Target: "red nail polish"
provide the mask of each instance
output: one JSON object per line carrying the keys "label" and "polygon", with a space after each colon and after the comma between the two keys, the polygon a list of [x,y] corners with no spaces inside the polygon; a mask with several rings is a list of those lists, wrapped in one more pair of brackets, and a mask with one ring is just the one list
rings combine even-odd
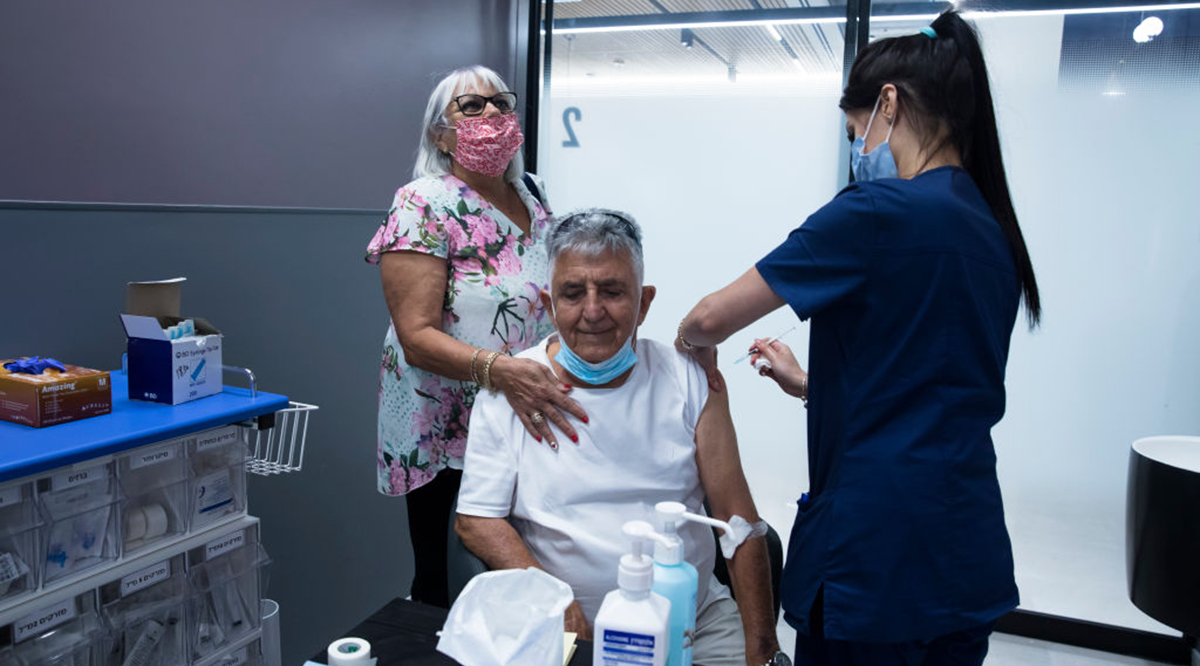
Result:
{"label": "red nail polish", "polygon": [[582,417],[582,421],[586,424],[590,423],[589,422],[589,419],[587,415],[585,415]]}
{"label": "red nail polish", "polygon": [[570,438],[574,443],[578,443],[579,440],[577,435],[571,435]]}
{"label": "red nail polish", "polygon": [[556,451],[558,448],[557,444],[553,442],[550,442],[550,445],[551,449]]}
{"label": "red nail polish", "polygon": [[541,443],[542,441],[542,440],[541,436],[534,435],[537,442]]}
{"label": "red nail polish", "polygon": [[564,389],[568,391],[569,391],[573,388],[568,384],[565,384],[564,382],[563,387]]}

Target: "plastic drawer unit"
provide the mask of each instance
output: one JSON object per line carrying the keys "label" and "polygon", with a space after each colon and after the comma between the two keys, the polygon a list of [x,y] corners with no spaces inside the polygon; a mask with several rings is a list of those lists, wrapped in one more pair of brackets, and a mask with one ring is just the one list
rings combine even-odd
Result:
{"label": "plastic drawer unit", "polygon": [[190,527],[189,474],[184,441],[180,439],[140,448],[117,456],[116,461],[118,476],[125,498],[123,505],[121,534],[124,556],[132,556],[146,547],[185,535]]}
{"label": "plastic drawer unit", "polygon": [[205,659],[258,630],[260,626],[261,602],[267,568],[270,561],[259,541],[257,525],[219,533],[202,546],[187,552],[188,575],[192,587],[189,614],[192,655],[195,660]]}
{"label": "plastic drawer unit", "polygon": [[200,433],[187,439],[187,456],[192,472],[191,515],[193,530],[201,529],[227,516],[244,514],[246,510],[246,465],[249,455],[244,428],[232,424]]}
{"label": "plastic drawer unit", "polygon": [[21,666],[107,666],[112,647],[112,638],[100,619],[95,606],[95,596],[89,593],[71,597],[38,609],[12,623],[4,633],[10,644],[0,649],[0,663]]}
{"label": "plastic drawer unit", "polygon": [[126,665],[187,666],[190,654],[187,644],[187,599],[190,589],[185,569],[185,556],[181,553],[146,566],[101,586],[98,591],[101,617],[113,634],[111,654],[117,664]]}
{"label": "plastic drawer unit", "polygon": [[44,526],[39,560],[45,585],[84,574],[88,569],[116,560],[120,555],[120,545],[116,530],[122,495],[111,461],[99,463],[91,461],[49,472],[36,480],[36,492]]}
{"label": "plastic drawer unit", "polygon": [[26,480],[20,480],[0,485],[0,603],[8,603],[19,599],[37,590],[39,582],[41,553],[40,533],[41,520],[34,495],[33,482]]}

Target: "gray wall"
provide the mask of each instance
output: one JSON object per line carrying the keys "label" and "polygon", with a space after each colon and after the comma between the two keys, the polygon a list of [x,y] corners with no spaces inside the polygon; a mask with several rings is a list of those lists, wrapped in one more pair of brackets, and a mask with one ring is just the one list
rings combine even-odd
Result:
{"label": "gray wall", "polygon": [[[68,207],[50,210],[18,203],[0,203],[0,282],[6,286],[0,317],[0,357],[39,354],[86,366],[117,368],[125,342],[119,320],[126,281],[186,276],[183,313],[206,317],[225,332],[225,363],[254,368],[264,389],[321,406],[311,419],[305,468],[301,473],[251,481],[250,511],[262,518],[265,544],[274,561],[268,593],[281,604],[285,664],[298,664],[392,598],[407,595],[413,571],[404,502],[375,492],[375,416],[379,358],[387,320],[377,270],[363,262],[362,253],[383,214],[341,211]],[[299,182],[320,194],[310,201],[384,208],[411,168],[417,126],[434,73],[473,62],[488,64],[512,81],[516,59],[513,38],[518,23],[511,4],[486,0],[440,0],[436,2],[361,2],[333,4],[371,6],[383,16],[399,47],[360,55],[346,67],[392,67],[389,96],[398,101],[379,116],[313,128],[317,150],[334,153],[324,172]],[[271,179],[270,165],[254,164],[251,174],[229,175],[208,193],[194,188],[178,173],[156,173],[128,160],[121,138],[107,135],[84,132],[98,161],[84,167],[50,164],[29,145],[16,155],[0,149],[0,185],[19,175],[21,192],[35,198],[69,200],[78,195],[88,176],[111,170],[107,183],[126,183],[130,197],[177,187],[221,204],[239,180]],[[12,32],[9,20],[46,11],[47,3],[5,3],[0,12],[0,50]],[[369,137],[391,157],[385,169],[367,148],[359,161],[345,158],[366,143],[338,148],[342,136]],[[194,158],[237,171],[236,157],[196,147]],[[97,109],[79,108],[70,112],[69,125],[86,128]],[[166,29],[146,3],[129,3],[146,11],[141,30]],[[21,133],[0,114],[0,148]],[[0,86],[11,84],[11,60],[0,56]],[[328,28],[349,43],[357,38],[336,21]],[[45,55],[45,48],[27,43],[26,63]],[[143,56],[151,62],[171,46],[164,40]],[[513,13],[503,27],[478,18]],[[27,164],[34,173],[21,175],[17,162]],[[327,202],[328,193],[348,198]],[[38,84],[53,89],[55,80]]]}
{"label": "gray wall", "polygon": [[368,208],[385,206],[387,188],[411,169],[411,147],[434,73],[478,61],[512,72],[514,0],[157,0],[0,2],[0,199],[64,201]]}

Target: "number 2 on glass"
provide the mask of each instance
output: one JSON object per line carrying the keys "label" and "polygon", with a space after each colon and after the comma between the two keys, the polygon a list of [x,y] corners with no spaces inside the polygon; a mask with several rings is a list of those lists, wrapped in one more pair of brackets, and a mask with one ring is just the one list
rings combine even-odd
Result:
{"label": "number 2 on glass", "polygon": [[565,129],[569,138],[561,143],[563,147],[579,147],[580,144],[571,125],[571,118],[579,122],[582,118],[582,114],[579,108],[575,107],[567,107],[563,112],[563,121]]}

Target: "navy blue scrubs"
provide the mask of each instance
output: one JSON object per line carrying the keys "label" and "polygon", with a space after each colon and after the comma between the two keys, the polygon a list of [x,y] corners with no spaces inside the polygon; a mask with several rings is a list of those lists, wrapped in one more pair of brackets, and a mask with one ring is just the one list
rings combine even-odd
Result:
{"label": "navy blue scrubs", "polygon": [[768,285],[803,319],[811,319],[808,416],[809,500],[802,502],[791,534],[781,593],[786,621],[808,636],[810,611],[822,591],[824,637],[831,640],[882,643],[921,641],[986,625],[1016,606],[1018,598],[990,431],[1005,413],[1004,375],[1010,340],[1019,308],[1020,286],[1008,245],[985,200],[966,170],[943,166],[909,180],[889,179],[853,184],[809,218],[756,266]]}

